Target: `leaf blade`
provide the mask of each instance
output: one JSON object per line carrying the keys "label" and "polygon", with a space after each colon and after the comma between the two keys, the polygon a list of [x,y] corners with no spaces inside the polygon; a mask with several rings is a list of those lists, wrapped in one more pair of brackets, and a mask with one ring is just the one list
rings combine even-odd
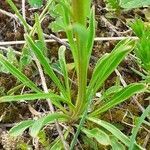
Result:
{"label": "leaf blade", "polygon": [[150,104],[145,110],[139,119],[139,120],[135,126],[135,128],[133,128],[132,132],[133,132],[130,138],[130,145],[129,150],[133,150],[134,148],[135,139],[139,129],[141,125],[146,117],[146,116],[150,115]]}
{"label": "leaf blade", "polygon": [[27,35],[26,37],[25,35],[25,38],[28,44],[38,59],[43,67],[44,67],[45,71],[57,86],[60,90],[62,93],[63,95],[65,92],[64,88],[60,82],[60,81],[52,69],[52,68],[47,60],[41,51],[35,44],[31,38],[31,37]]}
{"label": "leaf blade", "polygon": [[53,113],[48,115],[47,115],[35,121],[33,125],[31,126],[30,130],[30,134],[32,137],[36,137],[43,126],[47,125],[45,124],[53,123],[57,120],[64,119],[65,122],[68,118],[68,116],[64,114],[57,113]]}
{"label": "leaf blade", "polygon": [[37,92],[41,92],[41,90],[29,79],[19,70],[13,65],[2,55],[0,55],[0,61],[9,71],[12,75],[13,75],[25,85],[30,88],[34,91]]}
{"label": "leaf blade", "polygon": [[60,102],[66,103],[67,104],[73,109],[74,109],[74,105],[66,100],[66,99],[60,96],[53,93],[49,93],[51,92],[47,93],[36,93],[30,94],[16,95],[6,96],[0,97],[0,103],[7,102],[16,102],[20,101],[21,103],[22,99],[24,101],[29,101],[39,99],[51,99],[52,103],[58,107],[59,108],[60,108],[59,103]]}
{"label": "leaf blade", "polygon": [[17,124],[13,127],[10,129],[9,133],[10,135],[15,137],[21,135],[25,130],[31,126],[34,122],[33,120],[25,120],[27,121],[23,121]]}
{"label": "leaf blade", "polygon": [[110,100],[105,103],[98,109],[91,113],[91,116],[94,116],[104,112],[108,110],[118,104],[124,101],[129,98],[135,94],[145,90],[146,88],[145,84],[139,83],[133,83],[135,84],[131,84],[121,90],[115,94],[114,95]]}
{"label": "leaf blade", "polygon": [[104,55],[102,58],[100,58],[95,67],[93,72],[91,80],[88,86],[87,93],[87,98],[89,95],[92,88],[95,94],[100,87],[101,87],[104,82],[115,69],[125,57],[131,50],[133,50],[135,43],[134,45],[134,41],[130,40],[124,40],[120,42],[119,42],[112,52],[109,54]]}
{"label": "leaf blade", "polygon": [[97,140],[97,142],[99,142],[101,144],[107,146],[105,145],[110,145],[111,143],[110,144],[110,139],[108,135],[109,134],[107,134],[103,131],[98,128],[94,128],[90,130],[85,128],[82,128],[81,131],[86,134],[89,138],[93,138]]}
{"label": "leaf blade", "polygon": [[[127,146],[129,147],[130,145],[130,139],[118,129],[116,127],[109,123],[105,121],[92,117],[87,117],[88,120],[93,122],[101,126],[106,129],[110,132],[119,140]],[[141,150],[142,149],[143,150],[143,148],[135,143],[135,148],[136,146],[137,150]]]}

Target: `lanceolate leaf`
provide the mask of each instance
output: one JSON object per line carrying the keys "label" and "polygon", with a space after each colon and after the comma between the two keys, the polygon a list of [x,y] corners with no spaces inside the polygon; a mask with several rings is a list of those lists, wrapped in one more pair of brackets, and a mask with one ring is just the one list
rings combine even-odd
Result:
{"label": "lanceolate leaf", "polygon": [[89,31],[88,35],[89,33],[88,38],[87,47],[88,53],[87,51],[88,57],[90,60],[90,56],[92,51],[95,35],[95,30],[96,26],[95,15],[95,11],[94,7],[91,11],[91,13],[89,22],[88,33]]}
{"label": "lanceolate leaf", "polygon": [[60,82],[60,81],[56,75],[55,74],[53,70],[52,69],[52,68],[46,58],[41,51],[35,44],[31,38],[30,36],[27,36],[25,37],[28,44],[32,50],[35,54],[38,59],[44,68],[46,73],[48,74],[53,81],[58,87],[62,93],[63,95],[65,92],[64,88]]}
{"label": "lanceolate leaf", "polygon": [[130,24],[132,25],[130,25],[135,34],[140,38],[142,37],[145,31],[145,28],[144,23],[141,19],[137,19],[132,23]]}
{"label": "lanceolate leaf", "polygon": [[67,92],[68,97],[70,100],[71,101],[70,97],[71,93],[70,92],[69,79],[68,75],[67,66],[65,58],[65,53],[66,47],[65,46],[61,46],[59,49],[59,62],[61,69],[62,72],[64,77],[66,90]]}
{"label": "lanceolate leaf", "polygon": [[110,136],[110,140],[112,148],[112,150],[126,150],[125,146],[119,142],[119,141],[116,137],[112,136]]}
{"label": "lanceolate leaf", "polygon": [[35,14],[35,20],[36,26],[38,37],[39,40],[42,46],[42,49],[41,49],[44,55],[47,56],[47,49],[44,37],[42,28],[40,23],[40,19],[38,14]]}
{"label": "lanceolate leaf", "polygon": [[135,94],[141,92],[143,92],[146,88],[145,84],[139,83],[135,83],[131,84],[126,87],[120,91],[115,94],[112,98],[105,103],[98,109],[94,111],[91,115],[94,116],[104,112],[117,105],[126,100]]}
{"label": "lanceolate leaf", "polygon": [[8,96],[0,97],[0,103],[5,102],[10,102],[14,101],[12,102],[19,101],[23,101],[21,100],[28,101],[38,99],[46,99],[51,98],[49,99],[54,98],[63,101],[64,99],[57,95],[52,93],[31,93],[33,94],[28,94],[18,95],[14,95]]}
{"label": "lanceolate leaf", "polygon": [[36,137],[37,136],[39,132],[43,127],[44,126],[50,123],[54,123],[56,120],[67,121],[68,120],[68,116],[64,114],[58,113],[52,113],[54,114],[50,114],[43,117],[35,121],[35,122],[30,129],[30,132],[31,136]]}
{"label": "lanceolate leaf", "polygon": [[107,134],[103,131],[98,128],[91,129],[91,130],[84,128],[82,128],[81,131],[86,134],[89,138],[93,138],[97,140],[97,142],[98,142],[103,145],[110,145],[111,144],[110,139],[108,134]]}
{"label": "lanceolate leaf", "polygon": [[[95,118],[91,117],[87,117],[88,120],[93,122],[101,126],[107,130],[111,133],[119,140],[128,147],[130,146],[130,139],[125,135],[118,129],[116,127],[109,123],[105,121]],[[143,148],[136,144],[134,144],[136,149],[137,150],[142,150]]]}
{"label": "lanceolate leaf", "polygon": [[33,120],[25,120],[27,121],[23,121],[17,124],[12,128],[11,128],[9,132],[11,136],[18,136],[22,134],[25,130],[31,126],[34,122]]}
{"label": "lanceolate leaf", "polygon": [[41,92],[41,90],[29,79],[19,70],[13,65],[2,55],[0,55],[0,62],[7,68],[9,72],[13,75],[25,85],[30,88],[34,91],[37,92]]}
{"label": "lanceolate leaf", "polygon": [[76,41],[78,48],[78,55],[79,59],[78,57],[78,62],[82,63],[80,62],[82,62],[84,66],[88,64],[86,64],[87,56],[87,50],[86,46],[88,38],[88,33],[87,29],[83,26],[79,24],[74,24],[73,27],[75,34],[76,34],[77,42]]}
{"label": "lanceolate leaf", "polygon": [[[90,94],[90,88],[92,88],[93,90],[95,83],[96,85],[96,82],[98,79],[99,72],[101,72],[101,69],[100,71],[99,66],[103,66],[103,62],[104,64],[105,60],[106,62],[110,54],[107,54],[107,53],[101,57],[98,61],[94,69],[92,77],[88,87],[87,92],[88,93],[87,96]],[[96,90],[95,91],[96,93]]]}
{"label": "lanceolate leaf", "polygon": [[74,105],[66,100],[64,100],[66,99],[58,95],[51,93],[34,93],[32,94],[28,94],[18,95],[6,96],[0,97],[0,103],[5,102],[13,102],[17,101],[15,102],[24,101],[29,101],[39,99],[50,99],[54,105],[55,104],[59,109],[60,107],[60,102],[66,103],[67,104],[72,108],[74,108]]}
{"label": "lanceolate leaf", "polygon": [[134,47],[134,42],[130,40],[124,40],[126,41],[121,41],[114,49],[111,53],[106,55],[101,58],[100,59],[97,64],[95,68],[90,82],[88,87],[87,96],[90,94],[91,89],[93,89],[94,93],[101,87],[104,82],[108,77],[115,69],[125,57]]}

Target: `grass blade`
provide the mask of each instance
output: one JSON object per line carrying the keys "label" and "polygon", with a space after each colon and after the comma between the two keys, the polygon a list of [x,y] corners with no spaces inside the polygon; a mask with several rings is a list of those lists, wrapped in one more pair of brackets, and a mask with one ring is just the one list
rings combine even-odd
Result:
{"label": "grass blade", "polygon": [[83,125],[85,121],[88,111],[89,108],[91,104],[93,99],[92,99],[91,95],[88,100],[87,105],[84,105],[88,107],[85,107],[85,112],[84,110],[83,115],[81,119],[78,127],[73,139],[70,146],[70,150],[73,150],[74,147],[77,142],[77,139]]}
{"label": "grass blade", "polygon": [[139,129],[141,125],[146,117],[146,116],[150,115],[150,106],[148,106],[144,111],[140,118],[138,120],[135,126],[135,128],[133,128],[131,137],[130,140],[131,138],[130,143],[129,150],[133,150],[134,148],[135,139]]}

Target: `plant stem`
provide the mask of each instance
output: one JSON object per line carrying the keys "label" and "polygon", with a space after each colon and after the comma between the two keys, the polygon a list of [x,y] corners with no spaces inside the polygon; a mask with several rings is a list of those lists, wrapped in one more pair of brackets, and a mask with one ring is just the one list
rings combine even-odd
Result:
{"label": "plant stem", "polygon": [[[74,115],[73,113],[73,117],[75,120],[77,116],[82,113],[83,107],[85,103],[86,99],[86,95],[87,77],[87,56],[84,56],[83,58],[83,51],[87,50],[86,49],[86,41],[83,47],[83,44],[81,38],[79,35],[79,33],[75,32],[76,41],[77,49],[77,69],[76,67],[77,71],[78,87],[78,94],[76,104],[76,110]],[[78,24],[82,26],[86,27],[86,20],[87,18],[86,13],[86,9],[85,5],[87,5],[87,4],[86,0],[72,0],[73,19],[73,23]]]}
{"label": "plant stem", "polygon": [[86,5],[86,0],[72,0],[72,6],[73,12],[74,22],[81,23],[79,24],[85,25],[86,23],[86,11],[84,5]]}

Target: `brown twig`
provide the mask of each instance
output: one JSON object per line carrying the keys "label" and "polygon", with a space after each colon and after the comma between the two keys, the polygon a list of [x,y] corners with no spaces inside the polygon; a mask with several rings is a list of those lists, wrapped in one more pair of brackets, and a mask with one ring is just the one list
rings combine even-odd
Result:
{"label": "brown twig", "polygon": [[17,21],[18,21],[18,17],[14,14],[11,13],[4,10],[0,9],[0,13],[1,13],[7,16],[16,20]]}

